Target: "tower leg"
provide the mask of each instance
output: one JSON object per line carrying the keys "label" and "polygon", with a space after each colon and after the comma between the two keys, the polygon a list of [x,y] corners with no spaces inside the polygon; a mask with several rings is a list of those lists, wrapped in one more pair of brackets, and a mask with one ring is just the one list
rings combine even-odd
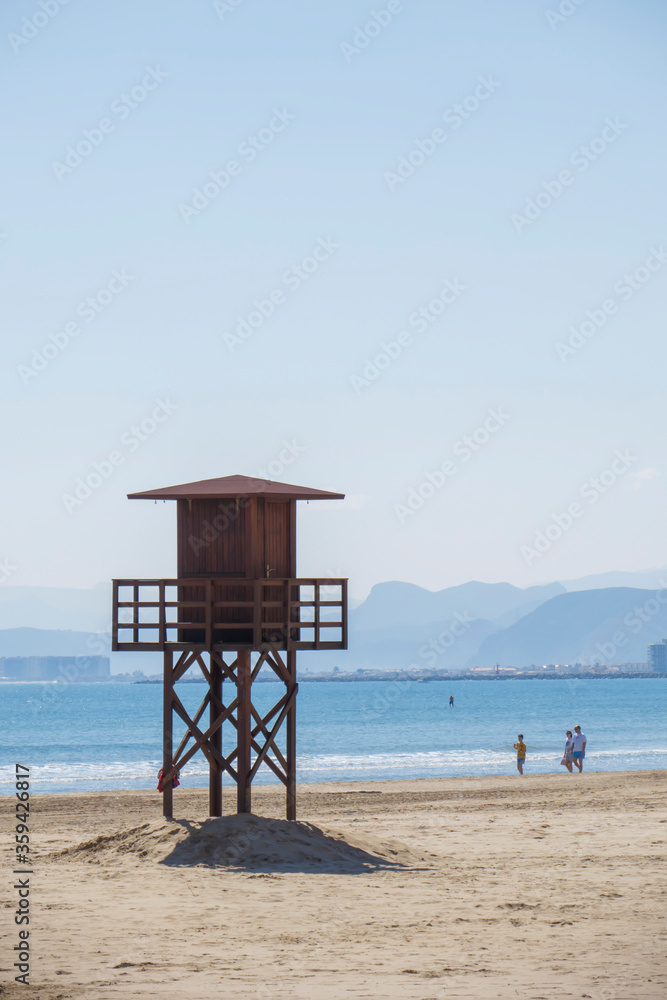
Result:
{"label": "tower leg", "polygon": [[[218,817],[222,815],[222,769],[217,761],[211,757],[209,768],[209,816]],[[213,725],[220,712],[220,708],[222,704],[222,671],[218,663],[210,656],[209,664],[210,682],[209,725]],[[210,741],[211,745],[219,751],[222,752],[222,726],[215,733],[211,734]]]}
{"label": "tower leg", "polygon": [[[167,774],[172,765],[173,744],[172,727],[173,683],[173,653],[165,649],[164,655],[163,702],[163,774]],[[163,815],[170,820],[173,815],[173,788],[171,779],[164,784],[163,799]]]}
{"label": "tower leg", "polygon": [[251,657],[250,652],[237,652],[237,694],[239,701],[237,709],[237,738],[238,756],[237,813],[251,813],[251,790],[250,781],[251,759]]}
{"label": "tower leg", "polygon": [[[288,711],[286,719],[286,750],[287,772],[286,799],[286,820],[296,820],[296,698],[294,698]],[[287,661],[287,667],[293,687],[296,685],[296,651],[290,651],[286,653]]]}

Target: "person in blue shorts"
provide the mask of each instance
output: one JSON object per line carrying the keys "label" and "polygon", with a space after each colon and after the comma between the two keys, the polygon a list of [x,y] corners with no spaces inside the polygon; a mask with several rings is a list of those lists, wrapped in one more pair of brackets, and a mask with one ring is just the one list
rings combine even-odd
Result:
{"label": "person in blue shorts", "polygon": [[519,774],[523,775],[523,766],[525,762],[526,750],[526,746],[523,740],[523,734],[518,734],[518,742],[513,745],[517,752],[517,769]]}
{"label": "person in blue shorts", "polygon": [[586,742],[586,737],[581,731],[581,727],[577,724],[574,728],[573,745],[572,754],[574,763],[580,773],[582,772],[585,755]]}

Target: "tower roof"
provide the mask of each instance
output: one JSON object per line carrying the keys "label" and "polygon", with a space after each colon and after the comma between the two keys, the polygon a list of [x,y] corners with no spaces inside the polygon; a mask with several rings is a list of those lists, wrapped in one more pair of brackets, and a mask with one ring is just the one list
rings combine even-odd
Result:
{"label": "tower roof", "polygon": [[231,499],[240,497],[261,496],[269,499],[322,500],[343,499],[344,494],[291,485],[268,480],[238,475],[224,477],[165,487],[127,495],[129,499],[181,500],[202,499]]}

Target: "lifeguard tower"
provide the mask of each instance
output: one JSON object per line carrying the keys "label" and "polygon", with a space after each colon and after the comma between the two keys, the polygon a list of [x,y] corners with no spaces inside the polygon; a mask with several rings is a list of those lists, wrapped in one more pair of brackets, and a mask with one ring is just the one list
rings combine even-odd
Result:
{"label": "lifeguard tower", "polygon": [[[296,819],[296,654],[298,650],[347,649],[347,579],[296,578],[296,501],[343,499],[345,495],[242,476],[230,476],[130,494],[129,499],[177,501],[177,579],[118,579],[113,581],[112,650],[162,651],[164,655],[163,723],[164,727],[162,787],[165,817],[172,817],[174,775],[201,749],[209,762],[209,814],[222,815],[222,775],[226,771],[237,785],[237,813],[251,812],[251,783],[263,763],[286,785],[286,819]],[[284,694],[263,716],[253,703],[252,684],[266,664],[284,685]],[[193,717],[186,710],[174,687],[190,667],[199,667],[208,688]],[[185,733],[174,751],[172,731],[174,711],[185,725]],[[222,749],[222,726],[231,722],[235,745]],[[276,740],[283,724],[286,728],[284,753]],[[231,682],[231,697],[223,701],[223,681]]]}

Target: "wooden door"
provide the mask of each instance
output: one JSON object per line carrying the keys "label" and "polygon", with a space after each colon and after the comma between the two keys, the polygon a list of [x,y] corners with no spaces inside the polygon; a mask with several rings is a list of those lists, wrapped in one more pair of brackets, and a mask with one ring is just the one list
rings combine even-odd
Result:
{"label": "wooden door", "polygon": [[[206,499],[179,502],[178,521],[178,577],[194,578],[203,577],[214,580],[212,596],[213,601],[252,601],[252,589],[241,585],[224,585],[224,578],[242,578],[246,576],[247,538],[246,505],[235,500]],[[213,643],[247,644],[252,642],[252,629],[214,629]],[[252,608],[218,608],[215,613],[215,623],[252,623]],[[179,588],[179,599],[186,601],[205,601],[206,587],[187,586]],[[185,629],[180,631],[180,642],[205,643],[204,629]],[[188,610],[187,619],[193,623],[205,621],[206,612],[204,608]]]}
{"label": "wooden door", "polygon": [[[282,501],[264,500],[263,533],[264,579],[284,580],[293,576],[292,502],[288,500]],[[288,585],[281,583],[274,586],[263,586],[263,592],[265,601],[280,602],[280,606],[265,609],[263,616],[264,625],[263,636],[264,641],[275,642],[282,645],[285,640],[286,606],[288,591]],[[281,627],[271,628],[272,621]]]}

